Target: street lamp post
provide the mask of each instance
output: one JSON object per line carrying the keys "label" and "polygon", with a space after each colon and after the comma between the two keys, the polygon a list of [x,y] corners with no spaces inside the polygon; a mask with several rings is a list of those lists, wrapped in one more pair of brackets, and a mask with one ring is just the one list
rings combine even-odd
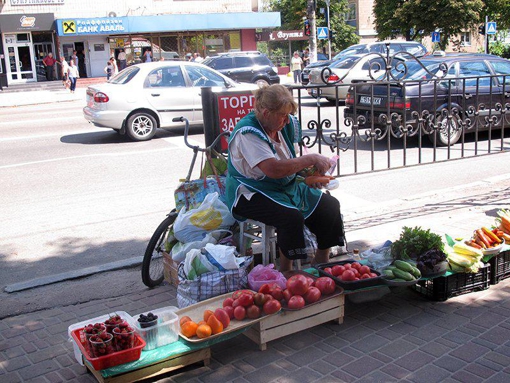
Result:
{"label": "street lamp post", "polygon": [[330,24],[330,0],[325,0],[327,7],[327,19],[328,37],[328,56],[331,61],[331,41],[330,37],[331,33]]}

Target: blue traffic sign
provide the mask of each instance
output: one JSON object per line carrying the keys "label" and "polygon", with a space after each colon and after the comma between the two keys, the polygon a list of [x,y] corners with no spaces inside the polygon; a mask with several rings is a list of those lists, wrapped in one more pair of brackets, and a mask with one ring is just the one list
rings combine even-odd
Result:
{"label": "blue traffic sign", "polygon": [[328,39],[329,35],[328,28],[326,27],[318,27],[317,30],[317,38],[320,39]]}
{"label": "blue traffic sign", "polygon": [[486,33],[489,34],[496,34],[497,30],[496,22],[488,22],[487,24]]}
{"label": "blue traffic sign", "polygon": [[439,43],[440,41],[440,33],[438,32],[432,32],[432,42],[435,43]]}

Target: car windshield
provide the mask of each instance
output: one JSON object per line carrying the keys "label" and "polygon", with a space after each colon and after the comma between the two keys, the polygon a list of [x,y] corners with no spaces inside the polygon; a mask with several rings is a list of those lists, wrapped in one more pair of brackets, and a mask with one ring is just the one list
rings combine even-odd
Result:
{"label": "car windshield", "polygon": [[[443,72],[439,68],[441,62],[435,61],[427,61],[423,60],[425,61],[421,61],[422,66],[418,62],[412,61],[407,61],[406,64],[408,73],[404,80],[428,80],[433,78],[432,74],[439,77],[443,76]],[[397,77],[401,78],[404,74],[401,74]]]}
{"label": "car windshield", "polygon": [[135,75],[139,72],[140,68],[135,66],[133,66],[125,69],[120,72],[115,76],[108,81],[109,83],[118,84],[124,84],[128,83],[131,79],[135,77]]}
{"label": "car windshield", "polygon": [[360,58],[356,56],[357,57],[344,57],[328,66],[331,68],[346,69],[352,68],[360,59]]}

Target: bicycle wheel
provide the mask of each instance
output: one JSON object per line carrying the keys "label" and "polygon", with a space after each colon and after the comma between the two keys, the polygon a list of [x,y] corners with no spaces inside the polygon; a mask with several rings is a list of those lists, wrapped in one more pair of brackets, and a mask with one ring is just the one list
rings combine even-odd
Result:
{"label": "bicycle wheel", "polygon": [[177,216],[177,211],[172,211],[160,224],[152,236],[149,242],[144,255],[142,266],[142,280],[144,284],[150,288],[152,288],[162,283],[164,276],[163,254],[162,255],[168,234]]}

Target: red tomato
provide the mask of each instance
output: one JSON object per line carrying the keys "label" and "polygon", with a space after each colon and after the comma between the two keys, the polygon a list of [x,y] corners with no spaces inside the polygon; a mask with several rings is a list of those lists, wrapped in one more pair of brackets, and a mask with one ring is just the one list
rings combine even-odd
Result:
{"label": "red tomato", "polygon": [[284,300],[288,302],[290,299],[292,295],[288,289],[285,289],[283,292]]}
{"label": "red tomato", "polygon": [[273,300],[274,299],[272,295],[270,294],[265,294],[266,300],[266,302],[270,300]]}
{"label": "red tomato", "polygon": [[287,288],[291,293],[293,295],[301,295],[305,294],[308,289],[308,284],[307,280],[305,276],[301,274],[297,274],[292,276],[287,280],[287,285],[286,283]]}
{"label": "red tomato", "polygon": [[256,293],[254,297],[254,303],[258,306],[262,307],[265,303],[267,300],[266,295],[262,293]]}
{"label": "red tomato", "polygon": [[374,278],[379,276],[375,273],[371,272],[370,275],[371,278]]}
{"label": "red tomato", "polygon": [[246,316],[246,309],[242,306],[237,306],[234,310],[234,316],[236,320],[243,320]]}
{"label": "red tomato", "polygon": [[366,274],[370,274],[370,268],[368,266],[364,265],[360,267],[359,271],[361,275]]}
{"label": "red tomato", "polygon": [[300,309],[304,307],[305,306],[305,302],[304,298],[300,295],[295,295],[291,297],[288,303],[288,308],[291,309]]}
{"label": "red tomato", "polygon": [[231,298],[226,298],[223,302],[223,307],[230,306],[232,306],[234,300]]}
{"label": "red tomato", "polygon": [[281,306],[280,302],[274,299],[272,299],[264,304],[263,308],[263,312],[268,315],[271,314],[278,312],[281,308]]}
{"label": "red tomato", "polygon": [[321,292],[324,295],[332,294],[335,290],[335,284],[334,280],[328,277],[319,277],[315,282],[315,287],[317,287]]}
{"label": "red tomato", "polygon": [[232,306],[235,310],[236,307],[241,306],[241,304],[239,300],[240,299],[234,299],[233,304],[232,302]]}
{"label": "red tomato", "polygon": [[314,279],[310,277],[306,276],[305,276],[307,280],[309,288],[311,285],[312,287],[314,283]]}
{"label": "red tomato", "polygon": [[270,285],[268,284],[263,284],[259,289],[258,291],[259,293],[268,294],[271,289]]}
{"label": "red tomato", "polygon": [[342,275],[342,280],[345,281],[352,281],[356,279],[355,274],[353,270],[346,270]]}
{"label": "red tomato", "polygon": [[351,269],[352,265],[349,263],[347,263],[343,265],[346,270],[347,270]]}
{"label": "red tomato", "polygon": [[234,308],[231,306],[226,306],[223,308],[226,313],[228,314],[230,319],[234,319]]}
{"label": "red tomato", "polygon": [[359,270],[361,266],[361,264],[357,262],[353,262],[351,265],[351,267],[357,270]]}
{"label": "red tomato", "polygon": [[318,301],[321,297],[321,292],[318,288],[311,286],[313,287],[309,287],[308,291],[306,293],[303,297],[307,303],[313,303]]}
{"label": "red tomato", "polygon": [[275,300],[280,301],[284,298],[283,292],[280,287],[273,289],[270,293]]}
{"label": "red tomato", "polygon": [[253,295],[256,293],[251,290],[238,290],[233,292],[232,297],[234,300],[240,297],[240,295],[244,293],[248,294]]}
{"label": "red tomato", "polygon": [[242,293],[238,299],[241,306],[246,307],[253,305],[254,301],[254,296],[249,294],[243,294]]}
{"label": "red tomato", "polygon": [[336,265],[331,268],[332,272],[332,275],[335,276],[341,275],[345,269],[345,267],[340,265]]}
{"label": "red tomato", "polygon": [[371,278],[370,274],[364,274],[359,278],[363,280],[364,279],[369,279]]}
{"label": "red tomato", "polygon": [[215,310],[214,314],[218,320],[222,323],[224,328],[227,328],[230,323],[230,318],[229,314],[223,309],[219,308]]}
{"label": "red tomato", "polygon": [[332,269],[331,267],[327,267],[323,269],[324,272],[332,275]]}
{"label": "red tomato", "polygon": [[246,308],[246,316],[251,319],[256,319],[260,317],[261,312],[260,308],[256,305],[252,305]]}

